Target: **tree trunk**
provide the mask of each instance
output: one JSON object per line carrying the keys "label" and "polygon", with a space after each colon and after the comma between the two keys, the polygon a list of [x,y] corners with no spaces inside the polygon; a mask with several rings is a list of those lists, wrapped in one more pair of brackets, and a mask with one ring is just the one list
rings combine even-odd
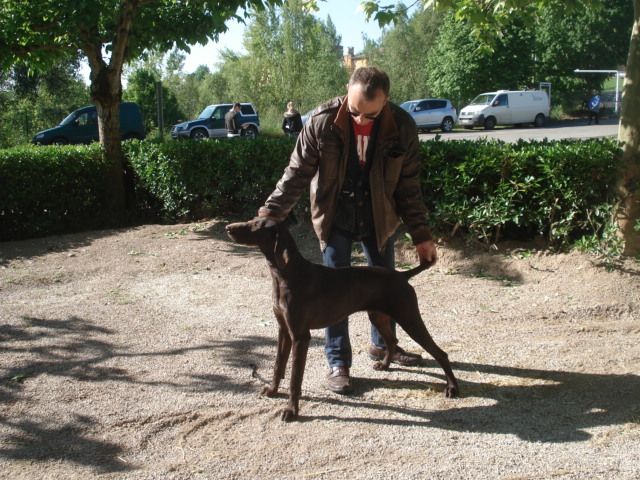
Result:
{"label": "tree trunk", "polygon": [[123,157],[120,134],[119,108],[122,92],[120,75],[114,75],[106,65],[91,74],[91,93],[92,99],[97,108],[98,118],[98,125],[100,142],[103,146],[105,155],[111,165],[108,181],[111,194],[109,208],[114,216],[114,220],[120,218],[125,208],[125,195],[123,169]]}
{"label": "tree trunk", "polygon": [[640,0],[633,0],[634,6],[634,19],[626,68],[625,80],[623,86],[621,113],[618,138],[622,144],[623,151],[617,191],[621,199],[621,207],[617,218],[621,233],[625,242],[625,254],[632,256],[640,254],[640,233],[634,229],[640,220],[640,197],[639,193],[640,183]]}

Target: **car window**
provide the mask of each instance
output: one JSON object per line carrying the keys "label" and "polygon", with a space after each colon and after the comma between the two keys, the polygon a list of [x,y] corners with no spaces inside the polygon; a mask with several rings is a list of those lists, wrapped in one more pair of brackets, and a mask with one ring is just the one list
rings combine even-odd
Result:
{"label": "car window", "polygon": [[212,114],[211,118],[218,120],[220,120],[224,119],[226,112],[230,109],[227,107],[217,107],[213,114]]}
{"label": "car window", "polygon": [[241,105],[241,113],[244,115],[255,115],[255,112],[252,106],[253,105]]}
{"label": "car window", "polygon": [[198,119],[207,119],[211,117],[215,107],[213,106],[207,106],[200,114],[198,117]]}
{"label": "car window", "polygon": [[446,101],[440,100],[435,100],[431,101],[431,108],[434,109],[441,109],[446,107]]}
{"label": "car window", "polygon": [[408,102],[404,102],[399,106],[403,109],[408,112],[411,112],[412,108],[412,107],[415,103],[416,102],[406,101]]}
{"label": "car window", "polygon": [[420,102],[416,105],[415,111],[419,111],[428,110],[429,108],[429,101],[425,100]]}

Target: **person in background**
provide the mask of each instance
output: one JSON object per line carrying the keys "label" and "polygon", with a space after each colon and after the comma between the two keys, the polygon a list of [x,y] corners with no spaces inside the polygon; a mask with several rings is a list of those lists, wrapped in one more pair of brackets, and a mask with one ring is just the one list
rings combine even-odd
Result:
{"label": "person in background", "polygon": [[225,127],[227,130],[227,137],[240,137],[242,128],[240,118],[241,104],[236,102],[229,111],[225,115]]}
{"label": "person in background", "polygon": [[[390,84],[387,74],[375,67],[361,67],[354,71],[347,86],[347,95],[335,98],[317,108],[304,125],[284,173],[273,192],[259,210],[258,215],[284,221],[304,190],[309,187],[313,227],[319,239],[325,265],[332,268],[350,266],[352,245],[355,241],[361,244],[369,265],[395,268],[394,248],[395,232],[403,221],[414,244],[421,263],[436,263],[437,251],[427,224],[427,210],[422,197],[420,177],[421,159],[416,125],[409,113],[388,101]],[[327,378],[327,387],[335,393],[347,393],[351,390],[350,369],[352,361],[352,350],[349,337],[348,317],[325,330],[325,351],[330,369]],[[369,356],[373,359],[383,359],[386,347],[379,332],[372,324]],[[398,347],[392,361],[401,365],[417,365],[421,357]]]}
{"label": "person in background", "polygon": [[600,96],[598,92],[594,90],[591,98],[588,103],[588,107],[589,119],[588,123],[590,126],[595,119],[595,124],[599,124],[599,114],[601,107],[601,100]]}
{"label": "person in background", "polygon": [[287,104],[287,110],[283,113],[282,129],[285,135],[295,138],[298,136],[303,127],[300,113],[296,110],[293,102],[289,101]]}

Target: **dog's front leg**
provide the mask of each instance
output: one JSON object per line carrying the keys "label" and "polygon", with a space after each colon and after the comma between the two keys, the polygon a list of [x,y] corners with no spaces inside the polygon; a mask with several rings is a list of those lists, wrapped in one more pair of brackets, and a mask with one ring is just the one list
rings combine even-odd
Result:
{"label": "dog's front leg", "polygon": [[281,379],[283,379],[287,363],[291,349],[291,339],[288,331],[283,322],[280,322],[280,317],[277,315],[280,326],[279,329],[277,350],[272,381],[271,385],[263,387],[262,394],[271,397],[276,395],[278,390]]}
{"label": "dog's front leg", "polygon": [[298,417],[299,407],[299,401],[301,394],[301,387],[305,370],[307,353],[310,340],[310,333],[307,331],[298,335],[294,334],[292,345],[292,366],[290,383],[289,402],[287,408],[282,412],[282,421],[290,421],[294,420]]}

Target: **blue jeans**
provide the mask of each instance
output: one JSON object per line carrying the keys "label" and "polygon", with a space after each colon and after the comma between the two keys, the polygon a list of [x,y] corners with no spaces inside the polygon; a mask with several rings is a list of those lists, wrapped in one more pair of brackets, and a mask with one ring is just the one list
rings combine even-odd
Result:
{"label": "blue jeans", "polygon": [[[352,351],[349,337],[348,316],[339,322],[325,329],[325,352],[330,367],[344,366],[351,367],[352,359]],[[353,240],[347,236],[334,230],[331,234],[326,249],[323,253],[323,265],[333,268],[350,266]],[[395,265],[394,247],[395,237],[391,237],[387,243],[383,251],[379,253],[375,238],[364,239],[361,244],[369,266],[381,266],[393,269]],[[385,343],[379,332],[372,324],[371,329],[371,343],[380,348],[385,348]],[[395,334],[395,322],[391,321],[392,327]]]}

